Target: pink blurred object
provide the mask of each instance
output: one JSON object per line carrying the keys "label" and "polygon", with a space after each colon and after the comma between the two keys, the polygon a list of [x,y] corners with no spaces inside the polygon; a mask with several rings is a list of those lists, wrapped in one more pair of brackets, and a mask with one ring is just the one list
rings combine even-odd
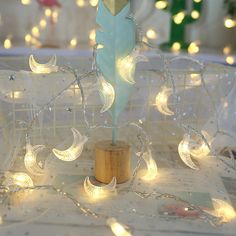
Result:
{"label": "pink blurred object", "polygon": [[51,7],[49,8],[54,7],[61,7],[61,4],[57,1],[59,0],[38,0],[38,3],[42,6],[47,7]]}

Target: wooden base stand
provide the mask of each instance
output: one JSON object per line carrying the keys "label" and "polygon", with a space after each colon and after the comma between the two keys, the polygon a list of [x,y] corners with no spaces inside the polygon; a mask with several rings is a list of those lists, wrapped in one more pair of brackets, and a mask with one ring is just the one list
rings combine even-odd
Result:
{"label": "wooden base stand", "polygon": [[96,149],[95,170],[95,178],[100,182],[108,184],[111,181],[113,177],[116,177],[117,181],[117,183],[123,183],[129,180],[131,175],[131,156],[130,147],[127,143],[120,141],[117,142],[116,145],[112,145],[110,141],[102,141],[97,143],[95,149]]}

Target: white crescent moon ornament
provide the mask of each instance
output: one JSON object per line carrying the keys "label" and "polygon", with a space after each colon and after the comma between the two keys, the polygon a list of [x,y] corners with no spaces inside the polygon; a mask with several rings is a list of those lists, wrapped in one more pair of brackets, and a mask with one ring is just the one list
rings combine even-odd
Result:
{"label": "white crescent moon ornament", "polygon": [[82,153],[84,144],[86,143],[88,139],[86,136],[82,136],[78,130],[74,128],[71,129],[71,130],[73,134],[73,142],[71,146],[67,149],[62,151],[62,150],[55,149],[55,148],[52,150],[55,156],[60,160],[70,162],[76,160],[81,154]]}
{"label": "white crescent moon ornament", "polygon": [[189,146],[190,137],[189,135],[185,135],[183,140],[179,143],[178,150],[179,155],[181,159],[186,165],[192,169],[196,170],[200,170],[199,169],[192,160],[191,157]]}
{"label": "white crescent moon ornament", "polygon": [[[147,167],[147,171],[145,175],[143,176],[142,177],[143,180],[150,181],[156,179],[158,171],[157,164],[156,166],[156,162],[153,158],[151,150],[148,150],[148,152],[143,153],[142,157],[145,162]],[[140,156],[140,153],[137,153],[138,156]]]}
{"label": "white crescent moon ornament", "polygon": [[100,109],[100,113],[103,113],[109,110],[112,106],[114,102],[115,98],[115,91],[112,85],[105,80],[101,75],[98,80],[98,89],[102,98],[103,98],[103,106],[101,110]]}
{"label": "white crescent moon ornament", "polygon": [[214,210],[212,214],[213,215],[222,219],[222,222],[226,222],[226,223],[232,220],[236,217],[236,214],[234,208],[228,203],[224,201],[219,199],[214,199],[213,197],[212,201],[213,201]]}
{"label": "white crescent moon ornament", "polygon": [[132,236],[132,234],[127,226],[120,223],[114,218],[111,218],[107,219],[107,225],[108,225],[115,236]]}
{"label": "white crescent moon ornament", "polygon": [[[200,144],[196,144],[196,142],[192,141],[191,140],[190,149],[190,153],[193,157],[198,158],[200,158],[207,157],[211,151],[207,144],[203,141],[205,140],[201,140]],[[210,137],[207,132],[203,131],[202,132],[202,133],[207,141],[210,146]]]}
{"label": "white crescent moon ornament", "polygon": [[40,151],[44,149],[46,147],[43,145],[38,145],[32,146],[29,141],[27,141],[26,146],[26,153],[24,159],[24,163],[26,168],[29,172],[29,173],[33,175],[40,176],[45,174],[45,171],[38,165],[37,160],[37,155]]}
{"label": "white crescent moon ornament", "polygon": [[86,177],[84,183],[84,189],[87,194],[92,198],[94,199],[98,199],[105,198],[112,194],[116,194],[116,183],[117,185],[116,177],[113,177],[110,183],[106,185],[102,186],[97,186],[92,184],[89,178],[90,177]]}
{"label": "white crescent moon ornament", "polygon": [[125,57],[117,60],[117,68],[120,75],[122,79],[126,82],[130,84],[135,84],[134,75],[135,77],[136,64],[143,61],[143,62],[147,62],[149,60],[143,55],[139,54],[139,50],[138,49],[134,49],[132,53]]}
{"label": "white crescent moon ornament", "polygon": [[168,101],[169,97],[172,93],[173,91],[172,89],[165,86],[163,86],[158,94],[157,93],[156,100],[156,104],[155,104],[159,112],[165,115],[169,116],[173,116],[174,114],[174,113],[168,106]]}
{"label": "white crescent moon ornament", "polygon": [[44,64],[39,64],[41,63],[36,62],[33,55],[30,55],[29,60],[29,65],[33,73],[40,74],[48,74],[53,72],[57,72],[59,68],[57,67],[59,66],[56,65],[57,61],[55,54],[48,62]]}
{"label": "white crescent moon ornament", "polygon": [[33,181],[32,181],[31,177],[27,174],[23,172],[16,172],[14,173],[10,172],[6,172],[5,177],[5,179],[2,184],[9,187],[18,186],[23,188],[28,187],[34,187]]}

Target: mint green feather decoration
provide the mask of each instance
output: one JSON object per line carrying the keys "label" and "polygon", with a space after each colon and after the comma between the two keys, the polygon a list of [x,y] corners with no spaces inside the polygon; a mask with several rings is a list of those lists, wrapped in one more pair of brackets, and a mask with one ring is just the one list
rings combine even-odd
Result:
{"label": "mint green feather decoration", "polygon": [[[125,82],[121,77],[118,71],[117,67],[117,63],[118,59],[123,58],[127,56],[132,53],[136,45],[135,32],[135,25],[131,18],[127,18],[130,12],[130,2],[128,2],[121,9],[117,14],[113,15],[107,6],[105,5],[103,0],[100,0],[99,3],[97,16],[96,20],[100,27],[96,33],[96,41],[98,45],[102,45],[103,47],[97,50],[96,60],[99,71],[103,75],[104,79],[112,85],[115,91],[115,99],[113,104],[109,111],[112,117],[113,127],[117,127],[118,120],[121,113],[127,105],[132,88],[132,84]],[[117,134],[116,128],[113,128],[112,136],[112,143],[115,144],[117,139]],[[120,0],[107,0],[111,2]]]}

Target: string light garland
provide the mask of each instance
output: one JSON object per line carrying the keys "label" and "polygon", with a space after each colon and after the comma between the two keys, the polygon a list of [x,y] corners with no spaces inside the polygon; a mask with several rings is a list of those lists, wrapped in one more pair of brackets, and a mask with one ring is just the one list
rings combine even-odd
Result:
{"label": "string light garland", "polygon": [[[88,208],[81,204],[81,202],[76,199],[76,197],[68,193],[60,188],[57,188],[51,185],[45,185],[39,186],[35,185],[28,180],[28,181],[25,187],[21,182],[17,184],[19,187],[13,189],[9,188],[9,182],[14,184],[15,179],[8,182],[3,182],[3,185],[0,186],[1,191],[4,195],[9,196],[13,193],[24,191],[43,190],[47,191],[50,190],[66,198],[71,200],[84,216],[88,215],[96,219],[103,219],[110,228],[115,235],[120,236],[131,236],[132,234],[130,228],[131,228],[119,222],[113,216],[109,216],[102,214],[96,212]],[[172,199],[176,201],[183,202],[187,204],[186,210],[190,209],[194,209],[198,210],[201,214],[201,219],[205,220],[214,225],[218,225],[222,223],[222,215],[215,216],[202,210],[201,208],[195,205],[181,199],[174,195],[152,191],[151,193],[141,192],[133,188],[133,184],[135,180],[140,169],[141,160],[145,159],[145,155],[149,155],[150,159],[150,153],[144,151],[149,148],[150,142],[148,136],[141,126],[135,123],[131,123],[130,126],[136,127],[139,132],[137,136],[140,143],[140,154],[138,158],[137,164],[134,169],[133,174],[129,187],[121,189],[118,193],[124,192],[129,193],[133,193],[143,199],[153,198],[157,200],[160,199]],[[72,68],[68,67],[58,67],[58,71],[70,72],[75,76],[75,80],[73,81],[51,99],[46,104],[41,107],[32,120],[27,126],[26,134],[27,138],[30,136],[30,132],[33,128],[34,123],[42,112],[42,111],[47,110],[53,104],[55,100],[62,96],[65,91],[77,82],[79,88],[81,93],[82,101],[82,106],[84,117],[85,123],[89,130],[96,129],[101,127],[109,129],[114,127],[105,125],[103,126],[91,126],[88,121],[86,114],[87,114],[84,95],[83,88],[80,82],[82,79],[87,78],[92,75],[94,76],[98,74],[99,76],[99,71],[96,70],[96,64],[92,70],[83,74],[79,76],[77,71]],[[169,62],[167,58],[163,57],[164,63],[165,74],[173,83],[172,93],[174,98],[176,94],[175,83],[170,71],[169,67],[167,66]],[[204,76],[202,79],[204,87]],[[189,126],[185,129],[190,130]],[[229,214],[233,216],[232,212]],[[221,132],[218,129],[217,132]],[[205,68],[201,68],[202,70]],[[24,183],[24,179],[22,182]]]}

